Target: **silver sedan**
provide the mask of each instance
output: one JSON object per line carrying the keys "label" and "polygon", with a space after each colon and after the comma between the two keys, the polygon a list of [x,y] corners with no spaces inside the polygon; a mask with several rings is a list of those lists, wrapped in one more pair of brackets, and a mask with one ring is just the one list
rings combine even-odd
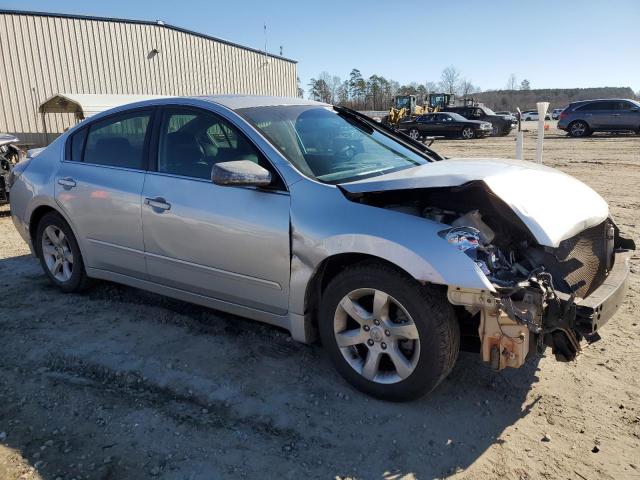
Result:
{"label": "silver sedan", "polygon": [[380,398],[399,400],[414,398],[435,388],[454,366],[462,335],[476,337],[482,361],[494,368],[517,367],[549,346],[560,360],[571,360],[579,353],[581,340],[590,338],[614,314],[624,296],[628,271],[625,253],[635,246],[621,235],[601,197],[583,183],[545,166],[510,160],[480,159],[445,159],[421,143],[348,109],[295,98],[221,96],[151,100],[103,112],[74,126],[37,155],[14,166],[10,178],[12,220],[53,283],[67,293],[85,289],[90,278],[117,282],[266,322],[288,330],[296,341],[311,342],[319,336],[337,370],[356,388]]}

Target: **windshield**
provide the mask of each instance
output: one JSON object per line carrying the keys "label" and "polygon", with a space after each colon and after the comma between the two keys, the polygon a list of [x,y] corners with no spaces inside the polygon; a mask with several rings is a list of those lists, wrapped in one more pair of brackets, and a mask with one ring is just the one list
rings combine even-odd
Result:
{"label": "windshield", "polygon": [[236,110],[262,133],[295,167],[306,175],[326,183],[342,183],[362,179],[424,164],[428,161],[396,141],[370,127],[339,113],[328,107],[300,105],[243,108]]}

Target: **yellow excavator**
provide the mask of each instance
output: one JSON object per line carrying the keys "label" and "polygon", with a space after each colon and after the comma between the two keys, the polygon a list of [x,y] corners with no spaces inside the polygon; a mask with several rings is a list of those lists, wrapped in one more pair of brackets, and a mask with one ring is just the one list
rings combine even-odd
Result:
{"label": "yellow excavator", "polygon": [[394,97],[393,105],[385,118],[385,122],[393,127],[397,127],[400,122],[427,113],[436,112],[447,106],[452,105],[455,99],[455,95],[442,93],[433,93],[427,95],[427,101],[425,105],[421,105],[417,104],[417,97],[414,95],[400,95]]}

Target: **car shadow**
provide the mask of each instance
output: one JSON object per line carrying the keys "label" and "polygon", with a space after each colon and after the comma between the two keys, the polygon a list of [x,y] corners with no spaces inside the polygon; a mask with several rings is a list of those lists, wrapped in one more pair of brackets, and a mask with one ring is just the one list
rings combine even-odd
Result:
{"label": "car shadow", "polygon": [[[101,281],[84,294],[63,294],[48,283],[33,256],[26,255],[0,260],[0,271],[10,296],[2,323],[6,341],[0,376],[0,432],[7,432],[0,443],[15,451],[45,479],[78,475],[78,463],[84,464],[84,478],[143,478],[157,467],[170,478],[209,478],[224,465],[227,473],[238,463],[249,478],[272,477],[336,478],[343,477],[396,479],[412,474],[417,478],[442,478],[472,465],[491,446],[504,442],[503,431],[527,415],[540,398],[530,397],[531,385],[537,381],[538,359],[533,359],[520,369],[495,372],[482,365],[477,354],[462,353],[451,373],[433,393],[414,402],[394,403],[375,400],[350,388],[334,371],[320,346],[297,344],[278,328],[120,285]],[[176,460],[187,451],[203,451],[197,463]]]}

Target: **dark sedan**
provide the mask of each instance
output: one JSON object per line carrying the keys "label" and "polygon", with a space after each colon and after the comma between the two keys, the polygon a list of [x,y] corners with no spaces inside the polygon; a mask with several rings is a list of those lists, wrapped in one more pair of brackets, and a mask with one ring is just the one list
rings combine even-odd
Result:
{"label": "dark sedan", "polygon": [[412,139],[419,139],[426,136],[439,136],[461,138],[465,139],[480,138],[488,136],[492,134],[492,124],[488,122],[469,120],[456,113],[451,112],[447,113],[432,113],[419,116],[414,119],[400,123],[399,130],[407,133]]}

